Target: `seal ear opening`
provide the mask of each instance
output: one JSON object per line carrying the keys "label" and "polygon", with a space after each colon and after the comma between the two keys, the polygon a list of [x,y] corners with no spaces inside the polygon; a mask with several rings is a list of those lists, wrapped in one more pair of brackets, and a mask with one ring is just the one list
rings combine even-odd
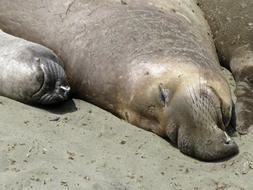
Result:
{"label": "seal ear opening", "polygon": [[171,93],[169,89],[164,87],[164,86],[161,82],[159,85],[160,97],[160,99],[162,102],[164,106],[165,107],[169,102],[171,97]]}

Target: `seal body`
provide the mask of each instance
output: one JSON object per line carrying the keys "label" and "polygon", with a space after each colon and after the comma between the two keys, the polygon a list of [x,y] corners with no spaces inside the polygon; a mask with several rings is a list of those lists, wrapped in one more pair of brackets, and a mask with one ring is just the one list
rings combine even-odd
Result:
{"label": "seal body", "polygon": [[71,2],[66,0],[46,1],[39,0],[27,1],[16,0],[8,2],[0,0],[0,26],[6,31],[29,40],[45,45],[53,50],[63,59],[67,76],[74,96],[93,103],[109,111],[135,125],[144,129],[152,131],[176,144],[182,152],[202,160],[213,160],[230,156],[238,152],[238,147],[227,135],[224,131],[230,122],[232,105],[230,89],[222,75],[208,26],[200,10],[194,1],[178,0],[126,0],[122,1],[112,0],[93,1],[87,0],[78,0]]}
{"label": "seal body", "polygon": [[245,134],[250,126],[253,125],[253,79],[253,10],[253,2],[250,0],[210,0],[197,0],[200,7],[204,12],[212,30],[215,43],[217,49],[222,63],[231,70],[236,82],[236,92],[237,100],[235,108],[237,119],[237,129],[240,133]]}
{"label": "seal body", "polygon": [[66,100],[68,96],[66,89],[68,86],[65,73],[59,59],[57,57],[51,50],[42,46],[10,35],[0,31],[0,95],[4,96],[23,102],[33,104],[33,103],[48,104],[54,103]]}

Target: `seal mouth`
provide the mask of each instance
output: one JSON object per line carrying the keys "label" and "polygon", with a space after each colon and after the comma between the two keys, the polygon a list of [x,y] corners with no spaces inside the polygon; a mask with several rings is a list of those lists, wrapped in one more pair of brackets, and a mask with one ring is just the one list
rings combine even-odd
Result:
{"label": "seal mouth", "polygon": [[42,70],[44,75],[44,79],[42,83],[41,87],[38,92],[37,92],[33,95],[33,99],[40,104],[46,105],[61,102],[67,100],[69,96],[70,88],[69,84],[68,84],[65,72],[62,66],[59,64],[51,60],[47,59],[46,61],[40,60],[40,67]]}

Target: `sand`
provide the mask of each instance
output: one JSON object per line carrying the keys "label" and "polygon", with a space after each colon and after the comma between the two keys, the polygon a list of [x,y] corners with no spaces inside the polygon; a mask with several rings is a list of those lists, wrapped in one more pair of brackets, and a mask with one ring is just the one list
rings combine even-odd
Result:
{"label": "sand", "polygon": [[18,189],[23,190],[29,189],[62,190],[68,189],[73,190],[167,190],[201,190],[230,190],[253,189],[253,129],[248,135],[234,137],[240,148],[240,153],[236,156],[225,161],[209,163],[199,161],[184,155],[180,151],[165,140],[150,132],[145,131],[129,124],[107,112],[95,106],[80,100],[71,100],[61,105],[47,109],[29,106],[6,98],[0,97],[0,180],[0,190]]}

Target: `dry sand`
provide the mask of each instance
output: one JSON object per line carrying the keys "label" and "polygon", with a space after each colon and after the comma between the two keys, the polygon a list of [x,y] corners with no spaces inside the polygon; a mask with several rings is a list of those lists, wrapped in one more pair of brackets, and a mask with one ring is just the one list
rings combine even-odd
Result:
{"label": "dry sand", "polygon": [[46,109],[29,106],[0,96],[0,154],[0,190],[19,189],[24,190],[28,189],[63,190],[67,189],[74,190],[161,190],[194,190],[226,190],[253,189],[253,130],[250,134],[235,138],[240,147],[240,153],[236,156],[223,162],[209,163],[201,162],[186,156],[181,153],[167,141],[149,132],[137,128],[117,118],[111,114],[81,100],[73,100],[55,108]]}

